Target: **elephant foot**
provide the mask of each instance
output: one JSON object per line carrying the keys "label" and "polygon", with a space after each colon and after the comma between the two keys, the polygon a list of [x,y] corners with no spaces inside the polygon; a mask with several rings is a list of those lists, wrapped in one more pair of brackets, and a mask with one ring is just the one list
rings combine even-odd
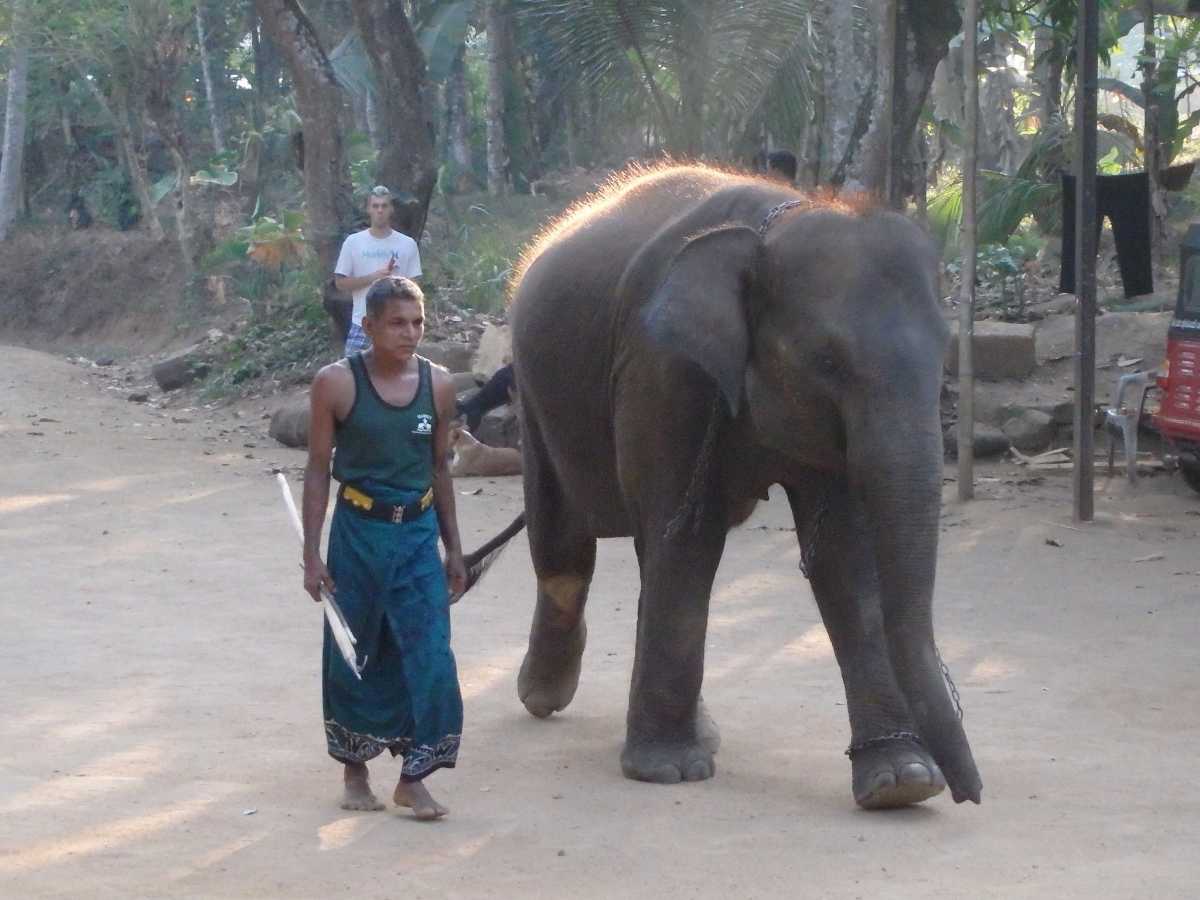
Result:
{"label": "elephant foot", "polygon": [[551,641],[544,639],[532,640],[521,667],[518,679],[518,694],[526,709],[535,717],[544,718],[567,707],[575,694],[580,676],[582,655],[586,639],[586,626],[581,619],[574,630]]}
{"label": "elephant foot", "polygon": [[720,746],[719,730],[700,698],[697,707],[692,737],[677,741],[641,739],[631,734],[627,740],[621,756],[622,773],[630,779],[661,784],[672,784],[684,781],[699,781],[711,778],[715,773],[714,757]]}
{"label": "elephant foot", "polygon": [[940,794],[947,785],[941,771],[929,753],[917,743],[907,740],[894,740],[855,749],[852,754],[852,788],[856,802],[861,808],[871,810],[896,808],[916,804]]}
{"label": "elephant foot", "polygon": [[702,697],[698,702],[695,723],[695,731],[698,743],[710,753],[714,755],[718,752],[721,740],[719,728],[709,713]]}

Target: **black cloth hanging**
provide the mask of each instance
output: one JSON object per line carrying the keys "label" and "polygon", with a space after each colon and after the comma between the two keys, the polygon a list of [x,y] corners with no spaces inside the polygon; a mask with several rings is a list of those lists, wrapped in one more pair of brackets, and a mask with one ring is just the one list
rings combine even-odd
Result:
{"label": "black cloth hanging", "polygon": [[[1097,210],[1096,233],[1098,243],[1103,220],[1107,216],[1112,226],[1125,297],[1153,293],[1151,254],[1149,179],[1146,172],[1129,174],[1096,176]],[[1062,178],[1063,212],[1062,255],[1059,291],[1063,293],[1075,293],[1075,213],[1076,181],[1075,176],[1063,173]]]}

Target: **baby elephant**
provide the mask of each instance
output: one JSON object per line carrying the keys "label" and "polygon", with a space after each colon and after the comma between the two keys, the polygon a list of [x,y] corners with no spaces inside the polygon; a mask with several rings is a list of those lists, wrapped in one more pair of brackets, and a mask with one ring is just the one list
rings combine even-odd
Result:
{"label": "baby elephant", "polygon": [[518,693],[530,713],[543,717],[566,707],[575,693],[586,636],[584,613],[599,538],[633,536],[640,572],[637,633],[622,768],[633,779],[662,783],[712,777],[717,736],[700,700],[710,591],[729,528],[746,518],[771,485],[783,486],[791,505],[806,572],[841,669],[849,714],[853,796],[862,807],[876,808],[920,802],[949,787],[956,801],[980,800],[981,781],[935,648],[932,616],[943,467],[939,398],[947,331],[937,303],[937,257],[927,235],[900,214],[807,197],[779,181],[700,166],[670,166],[625,172],[590,202],[575,207],[527,252],[516,278],[511,314],[521,419],[525,504],[538,596]]}

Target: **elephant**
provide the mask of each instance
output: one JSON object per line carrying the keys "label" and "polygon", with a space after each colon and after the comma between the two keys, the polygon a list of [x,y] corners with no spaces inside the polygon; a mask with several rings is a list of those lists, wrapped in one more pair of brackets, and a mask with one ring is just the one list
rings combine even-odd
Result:
{"label": "elephant", "polygon": [[772,485],[781,485],[791,506],[805,569],[844,681],[850,724],[851,788],[857,804],[870,809],[916,804],[950,787],[954,800],[980,802],[981,781],[934,642],[932,615],[943,467],[939,403],[947,328],[938,310],[936,254],[923,230],[896,212],[811,197],[776,181],[698,163],[629,169],[546,229],[525,254],[514,276],[509,310],[522,433],[525,511],[538,595],[517,691],[527,711],[541,718],[566,708],[577,689],[586,637],[585,608],[599,538],[632,536],[640,571],[636,645],[621,766],[626,777],[661,784],[712,778],[719,735],[701,700],[709,596],[728,530],[744,521]]}

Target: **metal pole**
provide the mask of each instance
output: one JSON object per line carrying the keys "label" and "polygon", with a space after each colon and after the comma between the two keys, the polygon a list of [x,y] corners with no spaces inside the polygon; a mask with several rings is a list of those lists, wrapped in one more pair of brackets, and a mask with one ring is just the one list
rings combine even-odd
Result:
{"label": "metal pole", "polygon": [[1090,522],[1094,515],[1094,427],[1096,274],[1097,242],[1096,170],[1097,158],[1096,122],[1097,108],[1098,0],[1080,0],[1077,45],[1076,126],[1077,152],[1075,256],[1077,310],[1076,325],[1075,388],[1073,494],[1075,521]]}
{"label": "metal pole", "polygon": [[957,441],[958,469],[958,497],[961,502],[974,497],[974,402],[975,382],[973,366],[973,349],[977,245],[976,196],[978,112],[977,43],[978,0],[967,0],[964,21],[964,76],[966,87],[966,142],[963,167],[961,250],[963,258],[959,313],[958,364],[959,394]]}

